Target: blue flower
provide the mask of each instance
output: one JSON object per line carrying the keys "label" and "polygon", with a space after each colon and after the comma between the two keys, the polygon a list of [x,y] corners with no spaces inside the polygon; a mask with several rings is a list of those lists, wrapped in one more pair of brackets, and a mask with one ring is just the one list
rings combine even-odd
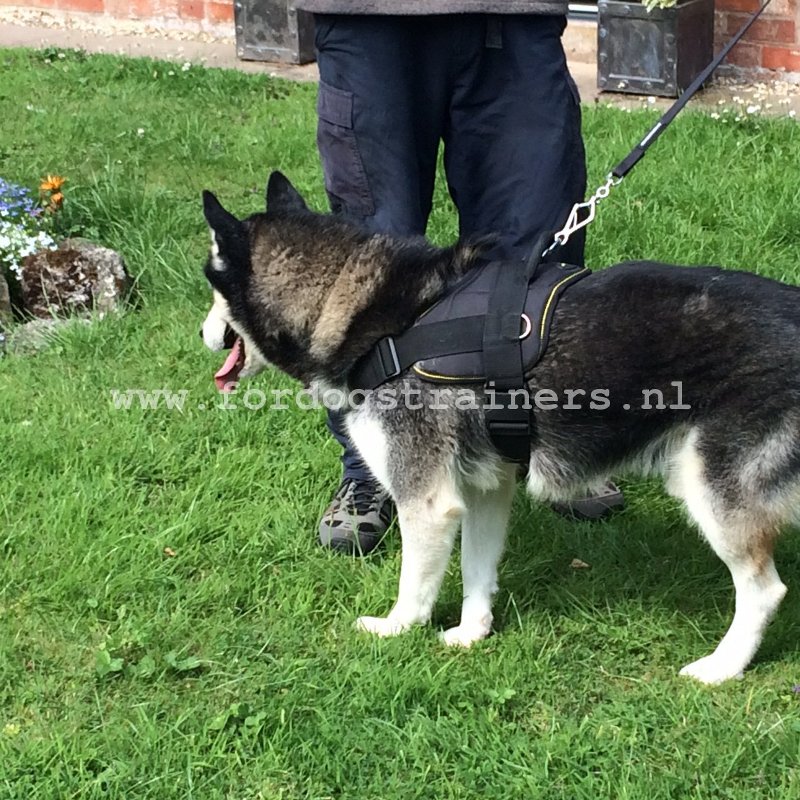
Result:
{"label": "blue flower", "polygon": [[10,183],[0,177],[0,215],[5,219],[11,219],[24,222],[26,217],[37,218],[41,211],[40,205],[29,190],[25,187]]}

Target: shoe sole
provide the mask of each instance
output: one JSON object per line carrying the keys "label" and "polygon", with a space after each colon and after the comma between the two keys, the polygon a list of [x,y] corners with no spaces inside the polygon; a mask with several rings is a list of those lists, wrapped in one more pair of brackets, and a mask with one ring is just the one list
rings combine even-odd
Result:
{"label": "shoe sole", "polygon": [[595,521],[607,518],[615,512],[623,508],[625,503],[623,493],[618,490],[608,490],[595,497],[578,499],[569,503],[554,503],[551,507],[555,512],[568,518],[586,521]]}
{"label": "shoe sole", "polygon": [[335,537],[326,540],[320,535],[319,540],[321,546],[332,550],[338,553],[350,556],[366,556],[375,550],[381,542],[380,538],[370,542],[369,544],[363,543],[356,543],[352,539]]}

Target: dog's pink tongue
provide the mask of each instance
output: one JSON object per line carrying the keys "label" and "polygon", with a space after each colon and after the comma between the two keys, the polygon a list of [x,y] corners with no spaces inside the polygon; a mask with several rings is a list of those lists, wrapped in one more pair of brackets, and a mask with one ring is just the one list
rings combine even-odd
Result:
{"label": "dog's pink tongue", "polygon": [[234,344],[223,365],[217,373],[215,373],[214,378],[218,390],[222,392],[229,392],[235,389],[239,374],[244,364],[244,349],[241,337],[236,337]]}

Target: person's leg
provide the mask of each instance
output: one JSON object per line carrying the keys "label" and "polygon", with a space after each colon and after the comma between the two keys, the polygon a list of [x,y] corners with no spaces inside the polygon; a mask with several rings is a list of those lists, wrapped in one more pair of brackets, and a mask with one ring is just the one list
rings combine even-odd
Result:
{"label": "person's leg", "polygon": [[[581,115],[577,91],[568,70],[561,40],[566,19],[558,16],[526,15],[506,15],[491,17],[474,17],[470,41],[463,49],[464,56],[454,89],[445,137],[445,164],[449,188],[459,212],[461,236],[500,235],[491,257],[507,259],[524,258],[541,232],[561,228],[572,205],[583,199],[586,186],[585,156],[581,132]],[[563,257],[577,264],[583,264],[583,239],[574,237]]]}
{"label": "person's leg", "polygon": [[[475,17],[462,45],[462,59],[455,83],[445,135],[445,168],[451,193],[459,212],[461,237],[497,234],[497,243],[488,256],[497,259],[524,260],[542,232],[561,229],[573,205],[583,200],[586,187],[585,155],[581,132],[581,116],[578,92],[568,70],[561,40],[566,21],[562,16],[509,15]],[[624,503],[617,486],[608,484],[600,495],[578,499],[554,507],[558,512],[596,520]],[[580,230],[559,253],[559,257],[574,264],[584,264],[584,235]]]}
{"label": "person's leg", "polygon": [[438,146],[446,116],[446,84],[441,70],[431,60],[421,39],[425,30],[421,18],[360,15],[319,15],[316,19],[317,58],[320,76],[317,142],[332,210],[356,221],[371,231],[401,235],[423,235],[430,212]]}
{"label": "person's leg", "polygon": [[[423,235],[431,207],[437,152],[446,113],[445,85],[442,71],[425,61],[424,22],[417,18],[378,16],[321,15],[316,18],[317,57],[320,76],[317,142],[332,210],[374,231],[405,235]],[[347,435],[342,414],[329,413],[328,427],[343,449],[343,480],[319,527],[321,543],[346,552],[368,552],[377,545],[391,518],[389,498],[376,484]]]}

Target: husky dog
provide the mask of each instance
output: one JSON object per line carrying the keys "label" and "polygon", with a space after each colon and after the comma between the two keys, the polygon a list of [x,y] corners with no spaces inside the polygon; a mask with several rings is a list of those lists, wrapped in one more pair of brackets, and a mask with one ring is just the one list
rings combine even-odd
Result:
{"label": "husky dog", "polygon": [[[525,484],[535,499],[557,501],[601,488],[610,476],[623,470],[662,475],[669,493],[684,503],[690,517],[731,572],[736,593],[735,614],[729,630],[712,653],[682,668],[681,673],[712,685],[740,675],[748,665],[786,591],[773,563],[773,546],[780,529],[793,518],[800,487],[800,289],[753,275],[710,267],[683,268],[650,262],[631,262],[595,272],[568,289],[556,308],[549,344],[530,381],[535,426]],[[480,248],[463,244],[440,250],[420,239],[406,240],[370,234],[335,216],[313,213],[284,176],[273,172],[267,187],[267,210],[241,221],[225,210],[212,193],[204,192],[204,209],[213,242],[205,271],[215,299],[202,331],[206,346],[219,351],[235,333],[234,348],[216,378],[221,385],[273,365],[305,384],[347,392],[350,371],[381,337],[401,334],[480,258]],[[428,622],[460,526],[463,603],[460,623],[441,635],[447,644],[467,646],[489,635],[499,566],[518,469],[500,458],[485,432],[482,387],[469,405],[455,392],[445,392],[409,370],[383,386],[414,402],[390,404],[376,391],[347,408],[348,429],[366,464],[396,501],[402,538],[402,562],[397,602],[386,617],[360,617],[359,628],[383,636],[397,635],[413,625]]]}

